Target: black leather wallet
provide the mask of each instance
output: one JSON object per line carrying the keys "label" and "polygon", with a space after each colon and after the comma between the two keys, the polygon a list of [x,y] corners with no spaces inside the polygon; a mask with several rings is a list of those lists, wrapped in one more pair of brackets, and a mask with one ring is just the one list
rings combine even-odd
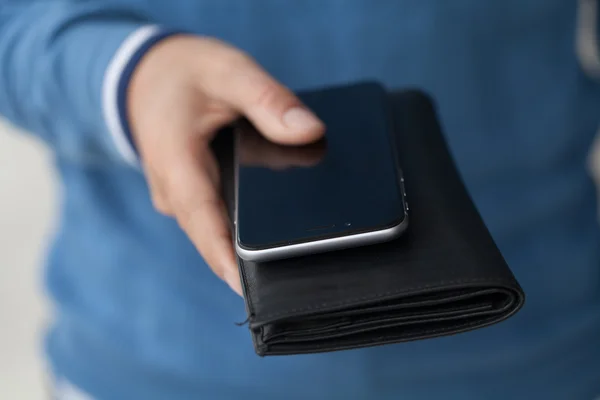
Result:
{"label": "black leather wallet", "polygon": [[[409,205],[409,229],[398,239],[387,243],[297,258],[259,263],[238,259],[248,316],[248,323],[257,354],[261,356],[324,352],[415,340],[453,334],[486,326],[504,320],[519,310],[524,302],[524,295],[483,222],[464,186],[451,157],[440,129],[432,103],[427,96],[415,90],[390,95],[399,159],[403,170]],[[225,186],[225,197],[231,209],[233,202],[233,184],[229,140],[221,137],[217,149],[222,163]]]}

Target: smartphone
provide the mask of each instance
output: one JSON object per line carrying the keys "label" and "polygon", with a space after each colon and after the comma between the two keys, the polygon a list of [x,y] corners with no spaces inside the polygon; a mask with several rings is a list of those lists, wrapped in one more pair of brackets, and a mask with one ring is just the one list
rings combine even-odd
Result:
{"label": "smartphone", "polygon": [[300,94],[301,100],[327,125],[324,140],[305,146],[280,146],[267,141],[246,121],[235,128],[236,189],[234,222],[236,251],[243,260],[266,261],[300,256],[389,241],[399,236],[408,226],[408,206],[400,167],[396,156],[391,116],[388,107],[387,92],[380,84],[367,82],[349,86],[329,88]]}

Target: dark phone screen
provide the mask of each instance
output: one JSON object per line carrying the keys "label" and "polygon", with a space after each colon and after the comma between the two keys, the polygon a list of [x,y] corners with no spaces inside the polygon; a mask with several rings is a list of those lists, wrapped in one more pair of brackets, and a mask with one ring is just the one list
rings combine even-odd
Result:
{"label": "dark phone screen", "polygon": [[360,84],[353,86],[312,92],[300,97],[304,103],[322,119],[327,128],[324,141],[307,146],[287,147],[273,144],[265,140],[248,126],[238,129],[237,155],[238,159],[238,202],[237,221],[238,239],[241,246],[250,249],[261,249],[310,241],[320,238],[336,237],[381,229],[399,224],[404,219],[404,200],[400,185],[400,174],[394,155],[385,89],[376,84]]}

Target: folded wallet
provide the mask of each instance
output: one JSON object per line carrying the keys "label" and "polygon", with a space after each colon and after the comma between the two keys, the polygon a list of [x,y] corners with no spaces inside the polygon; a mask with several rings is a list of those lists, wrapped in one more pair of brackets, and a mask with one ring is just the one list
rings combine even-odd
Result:
{"label": "folded wallet", "polygon": [[[524,293],[508,267],[467,192],[446,145],[431,100],[420,91],[406,91],[389,95],[398,157],[402,168],[409,207],[409,227],[398,239],[386,243],[296,258],[258,263],[238,259],[248,317],[248,323],[257,355],[261,356],[312,353],[356,348],[423,339],[459,333],[497,323],[516,313],[524,304]],[[232,154],[232,139],[220,134],[215,147],[222,168],[225,198],[231,213],[234,200]]]}

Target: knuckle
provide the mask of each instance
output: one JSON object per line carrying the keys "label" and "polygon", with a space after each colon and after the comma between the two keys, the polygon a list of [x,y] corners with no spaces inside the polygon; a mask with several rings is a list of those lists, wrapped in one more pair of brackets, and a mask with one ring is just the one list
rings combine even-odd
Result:
{"label": "knuckle", "polygon": [[180,225],[184,228],[192,226],[200,211],[199,207],[194,204],[190,199],[190,196],[184,194],[180,194],[172,197],[172,205],[175,211],[176,217]]}
{"label": "knuckle", "polygon": [[245,70],[254,66],[253,58],[241,51],[235,50],[229,50],[221,52],[218,63],[218,69],[220,70],[220,74],[223,78],[227,79],[232,76],[243,74]]}
{"label": "knuckle", "polygon": [[202,231],[203,221],[210,213],[206,212],[214,206],[214,201],[209,199],[195,199],[191,196],[187,196],[178,196],[173,200],[173,204],[178,222],[184,228],[195,231],[195,233],[200,233],[198,230]]}
{"label": "knuckle", "polygon": [[282,104],[282,99],[286,98],[282,95],[282,91],[278,85],[274,83],[265,83],[260,90],[256,93],[255,105],[269,109],[271,109],[274,107],[286,107],[288,104]]}
{"label": "knuckle", "polygon": [[158,195],[152,195],[152,198],[151,198],[154,209],[161,214],[167,216],[172,216],[172,210],[167,201],[162,196]]}
{"label": "knuckle", "polygon": [[188,192],[189,183],[188,180],[188,173],[184,169],[176,167],[171,167],[168,171],[165,177],[164,182],[163,190],[167,193],[172,200],[176,202],[180,202],[180,199],[189,197]]}
{"label": "knuckle", "polygon": [[267,79],[260,84],[259,88],[256,92],[253,105],[262,108],[271,110],[276,113],[280,114],[291,108],[300,104],[299,100],[290,92],[275,81]]}
{"label": "knuckle", "polygon": [[150,198],[153,206],[155,210],[164,215],[170,216],[172,214],[168,199],[166,198],[165,191],[163,185],[162,180],[158,178],[156,174],[152,172],[148,172],[146,176],[147,176],[148,185],[150,190]]}
{"label": "knuckle", "polygon": [[209,263],[209,266],[215,275],[222,280],[225,280],[225,270],[216,265],[212,264]]}
{"label": "knuckle", "polygon": [[185,192],[181,193],[177,193],[170,196],[170,202],[169,200],[171,214],[174,216],[181,228],[190,234],[195,221],[199,218],[199,214],[201,210],[197,205],[193,203],[192,197]]}
{"label": "knuckle", "polygon": [[198,210],[184,206],[180,204],[174,206],[174,211],[177,222],[181,228],[189,234],[192,228],[194,222],[198,213]]}

